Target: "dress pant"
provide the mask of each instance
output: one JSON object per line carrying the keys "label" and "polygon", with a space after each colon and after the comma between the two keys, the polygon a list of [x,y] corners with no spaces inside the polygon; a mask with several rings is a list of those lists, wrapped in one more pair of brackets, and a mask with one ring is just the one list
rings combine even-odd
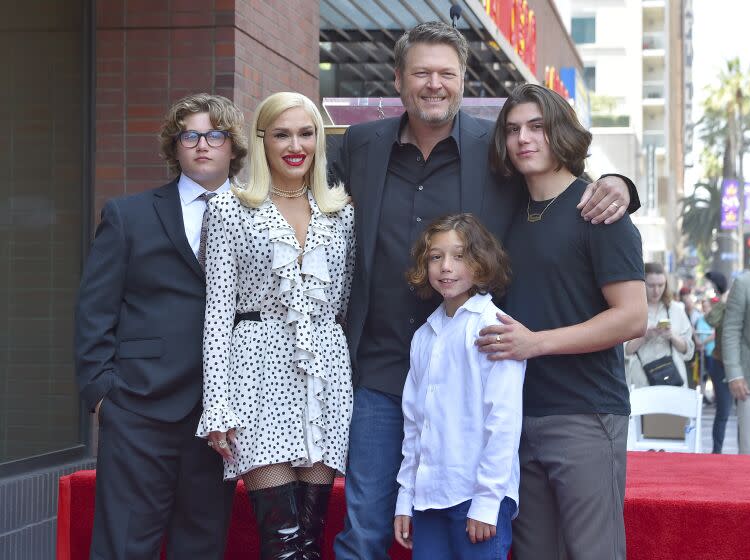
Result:
{"label": "dress pant", "polygon": [[344,529],[336,538],[334,546],[336,560],[389,560],[387,552],[393,541],[393,523],[398,489],[397,476],[402,461],[403,419],[400,397],[360,387],[354,390],[353,413],[350,428],[350,438],[345,490],[347,509]]}
{"label": "dress pant", "polygon": [[625,487],[628,416],[607,414],[577,414],[539,417],[524,416],[519,452],[520,469],[519,515],[513,523],[512,560],[625,560],[625,534],[623,510]]}
{"label": "dress pant", "polygon": [[183,421],[172,423],[156,421],[128,411],[106,398],[101,407],[93,538],[90,559],[95,560],[157,560],[163,539],[167,540],[167,558],[171,560],[186,559],[219,560],[223,558],[235,484],[223,482],[223,464],[220,456],[194,435],[200,415],[200,405]]}
{"label": "dress pant", "polygon": [[738,440],[738,450],[739,454],[750,454],[750,397],[744,401],[736,400],[737,408]]}

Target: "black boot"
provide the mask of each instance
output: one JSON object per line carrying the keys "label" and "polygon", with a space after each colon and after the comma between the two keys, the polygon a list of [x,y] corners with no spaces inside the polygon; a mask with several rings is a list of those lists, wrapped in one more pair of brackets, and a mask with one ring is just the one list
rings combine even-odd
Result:
{"label": "black boot", "polygon": [[260,560],[301,560],[302,535],[296,501],[296,483],[289,483],[284,485],[248,492],[256,516],[261,548]]}
{"label": "black boot", "polygon": [[297,502],[300,523],[302,530],[302,560],[321,560],[322,536],[326,518],[329,500],[333,484],[312,484],[300,481],[297,488]]}

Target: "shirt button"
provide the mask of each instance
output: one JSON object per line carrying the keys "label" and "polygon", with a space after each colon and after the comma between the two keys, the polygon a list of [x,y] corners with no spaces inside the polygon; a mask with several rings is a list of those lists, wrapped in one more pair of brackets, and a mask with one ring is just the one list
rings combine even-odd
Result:
{"label": "shirt button", "polygon": [[409,322],[410,324],[414,324],[415,323],[415,319],[413,318],[409,318]]}
{"label": "shirt button", "polygon": [[417,162],[421,162],[422,161],[422,157],[421,156],[417,156],[416,159]]}
{"label": "shirt button", "polygon": [[417,217],[416,220],[417,222],[421,222],[422,221],[421,217]]}
{"label": "shirt button", "polygon": [[422,191],[424,187],[422,186],[424,185],[418,185],[417,188],[418,191]]}
{"label": "shirt button", "polygon": [[412,292],[416,291],[415,290],[414,286],[409,286],[409,290]]}

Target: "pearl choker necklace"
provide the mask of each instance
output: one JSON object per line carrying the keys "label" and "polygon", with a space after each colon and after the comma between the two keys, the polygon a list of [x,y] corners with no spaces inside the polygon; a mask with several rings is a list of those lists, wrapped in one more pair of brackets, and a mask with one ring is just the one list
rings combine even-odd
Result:
{"label": "pearl choker necklace", "polygon": [[272,195],[290,199],[300,197],[304,195],[308,189],[308,185],[304,185],[298,189],[289,191],[289,190],[280,189],[272,185],[270,191]]}

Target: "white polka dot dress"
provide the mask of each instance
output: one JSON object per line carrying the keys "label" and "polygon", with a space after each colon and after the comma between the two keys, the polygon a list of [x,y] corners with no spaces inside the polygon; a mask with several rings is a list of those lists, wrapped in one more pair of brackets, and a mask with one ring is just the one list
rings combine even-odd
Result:
{"label": "white polka dot dress", "polygon": [[[236,463],[224,462],[224,479],[231,480],[258,466],[288,462],[295,466],[309,466],[319,461],[344,473],[352,405],[351,367],[346,341],[341,327],[336,321],[346,310],[351,284],[354,256],[354,211],[350,204],[337,213],[323,214],[308,192],[312,214],[303,251],[292,228],[269,199],[257,208],[244,207],[232,192],[219,194],[209,202],[209,226],[206,254],[207,301],[204,334],[204,410],[197,429],[197,436],[206,438],[210,432],[236,429],[236,442],[231,447]],[[261,321],[244,320],[234,326],[235,313],[260,312]]]}

